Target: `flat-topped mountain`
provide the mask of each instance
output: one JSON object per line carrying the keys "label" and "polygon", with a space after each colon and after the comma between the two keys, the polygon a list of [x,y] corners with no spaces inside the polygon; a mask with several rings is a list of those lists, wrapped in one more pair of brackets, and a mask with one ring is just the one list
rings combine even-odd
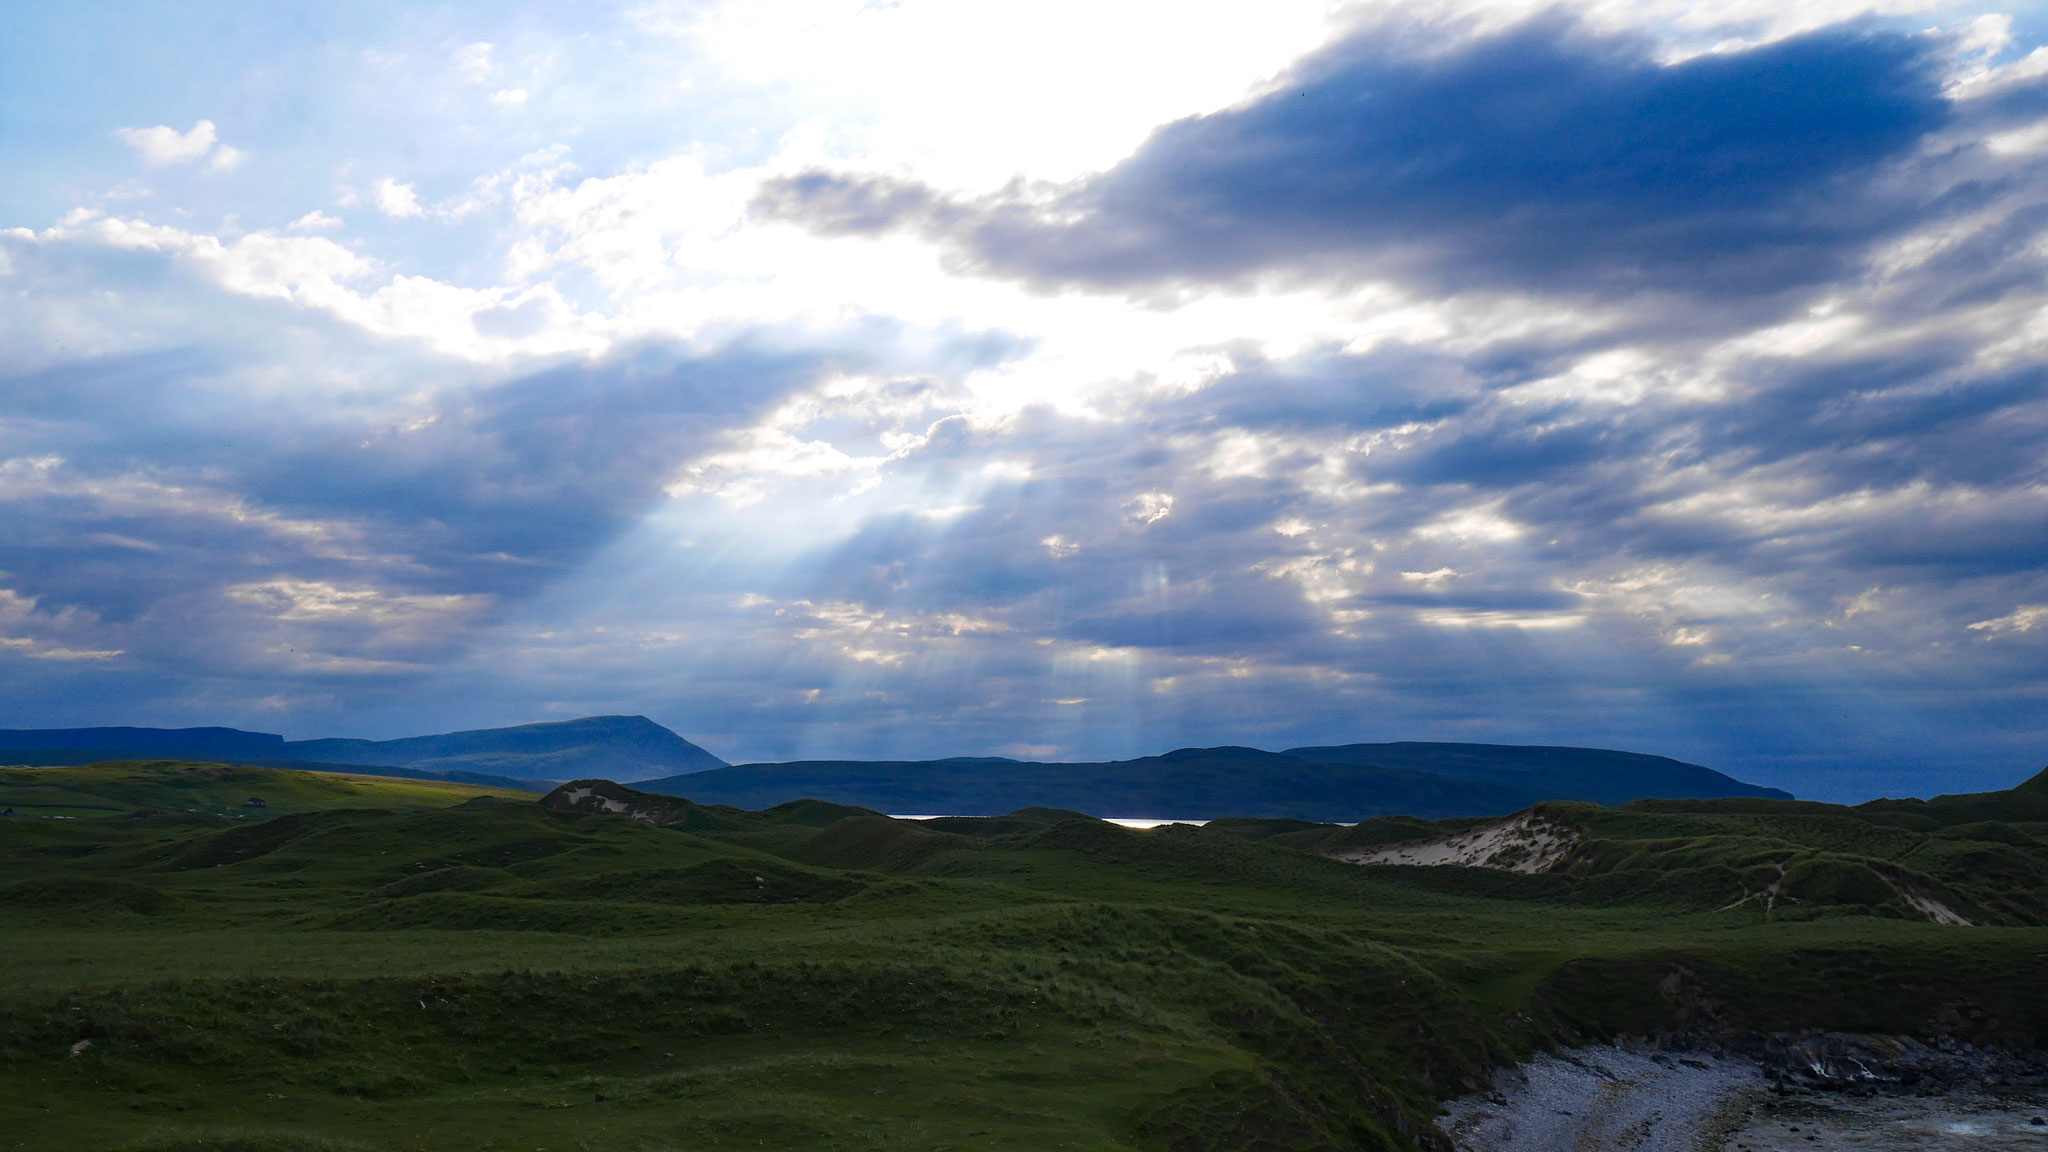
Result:
{"label": "flat-topped mountain", "polygon": [[1047,763],[988,758],[957,758],[921,761],[811,761],[747,764],[639,783],[641,789],[754,810],[806,797],[904,814],[996,815],[1027,807],[1067,808],[1112,817],[1195,819],[1236,816],[1342,821],[1398,814],[1434,819],[1507,814],[1541,800],[1589,800],[1609,805],[1644,798],[1790,797],[1782,791],[1748,784],[1700,766],[1656,756],[1597,749],[1407,743],[1298,749],[1277,753],[1242,747],[1183,749],[1163,755],[1103,763]]}
{"label": "flat-topped mountain", "polygon": [[387,740],[333,739],[287,741],[278,735],[218,727],[175,729],[112,727],[66,729],[0,730],[0,763],[75,764],[122,759],[175,759],[300,766],[334,765],[389,769],[483,782],[544,781],[597,776],[629,781],[723,767],[725,762],[643,716],[602,716]]}
{"label": "flat-topped mountain", "polygon": [[232,761],[285,758],[283,737],[275,734],[251,732],[225,727],[199,727],[175,729],[136,727],[85,727],[58,729],[0,729],[0,761],[34,764],[84,763],[102,759],[129,758],[169,758]]}
{"label": "flat-topped mountain", "polygon": [[345,764],[388,764],[442,773],[457,770],[548,780],[582,777],[603,777],[625,782],[726,767],[726,762],[644,716],[599,716],[579,719],[377,741],[354,739],[327,739],[286,742],[287,756],[303,760]]}

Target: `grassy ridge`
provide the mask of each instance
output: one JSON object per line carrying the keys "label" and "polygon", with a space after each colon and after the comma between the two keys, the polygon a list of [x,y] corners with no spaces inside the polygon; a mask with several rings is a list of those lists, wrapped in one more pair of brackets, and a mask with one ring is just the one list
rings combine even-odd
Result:
{"label": "grassy ridge", "polygon": [[[1706,910],[1751,905],[1766,919],[1779,920],[1848,915],[1921,919],[1950,913],[1979,925],[2028,926],[2048,923],[2048,793],[2034,781],[2010,792],[1848,806],[1758,799],[1644,800],[1610,809],[1588,804],[1546,803],[1532,809],[1535,819],[1574,838],[1570,853],[1540,876],[1516,876],[1453,868],[1417,881],[1449,890],[1523,899]],[[1487,824],[1473,819],[1432,823],[1400,817],[1371,820],[1349,828],[1294,821],[1225,820],[1212,827],[1248,839],[1322,853],[1354,852],[1446,837]]]}
{"label": "grassy ridge", "polygon": [[[442,807],[481,795],[528,797],[528,793],[465,784],[341,773],[293,771],[243,765],[142,760],[80,766],[0,767],[0,809],[24,816],[91,818],[151,811],[244,818],[339,808],[400,809]],[[263,801],[261,806],[249,805],[251,798]]]}
{"label": "grassy ridge", "polygon": [[[1353,867],[1289,845],[1303,838],[1431,832],[1414,821],[1349,831],[1284,822],[1138,833],[1056,810],[914,824],[811,801],[756,814],[590,784],[545,805],[476,795],[442,808],[313,808],[245,822],[186,812],[1,822],[0,1129],[22,1149],[325,1148],[919,1148],[1284,1149],[1441,1147],[1428,1124],[1437,1100],[1476,1084],[1493,1064],[1554,1040],[1673,1028],[1853,1026],[2030,1044],[2048,1032],[2047,930],[1946,927],[1849,904],[1796,919],[1661,897],[1587,896],[1587,876]],[[1894,836],[1935,834],[1876,825],[1869,842],[1835,840],[1834,813],[1588,810],[1587,820],[1620,820],[1587,845],[1731,835],[1718,819],[1793,820],[1769,833],[1823,852],[1926,851]],[[96,786],[133,799],[137,768],[120,766]]]}

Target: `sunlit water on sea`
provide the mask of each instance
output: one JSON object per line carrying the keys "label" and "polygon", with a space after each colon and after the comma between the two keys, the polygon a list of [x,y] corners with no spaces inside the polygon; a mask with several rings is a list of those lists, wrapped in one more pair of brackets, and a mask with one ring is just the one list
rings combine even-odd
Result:
{"label": "sunlit water on sea", "polygon": [[1749,1122],[1720,1145],[1722,1152],[1824,1152],[1835,1149],[1854,1149],[1863,1152],[1962,1152],[2048,1149],[2048,1124],[2035,1121],[2048,1119],[2048,1092],[1966,1094],[1943,1097],[1881,1096],[1866,1097],[1802,1096],[1758,1108]]}

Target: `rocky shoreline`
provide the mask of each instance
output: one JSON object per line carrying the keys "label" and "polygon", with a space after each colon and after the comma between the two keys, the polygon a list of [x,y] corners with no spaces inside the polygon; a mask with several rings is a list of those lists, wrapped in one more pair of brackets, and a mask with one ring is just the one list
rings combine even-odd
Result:
{"label": "rocky shoreline", "polygon": [[1954,1148],[2048,1148],[2048,1053],[2003,1051],[1947,1040],[1926,1043],[1908,1037],[1814,1032],[1667,1044],[1635,1042],[1549,1053],[1495,1074],[1492,1090],[1451,1102],[1438,1124],[1460,1152],[1765,1152],[1857,1149],[1878,1152]]}
{"label": "rocky shoreline", "polygon": [[1743,1039],[1721,1046],[1721,1051],[1756,1059],[1767,1079],[1780,1091],[1804,1090],[1854,1094],[1897,1092],[1925,1095],[1970,1091],[2048,1088],[2048,1051],[2016,1052],[1942,1038],[1930,1043],[1904,1036],[1811,1032]]}

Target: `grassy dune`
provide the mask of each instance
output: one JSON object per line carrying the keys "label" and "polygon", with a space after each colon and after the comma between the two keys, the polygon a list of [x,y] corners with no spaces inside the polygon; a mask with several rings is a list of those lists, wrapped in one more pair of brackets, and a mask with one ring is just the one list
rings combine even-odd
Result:
{"label": "grassy dune", "polygon": [[[22,816],[92,818],[152,811],[245,818],[340,808],[416,809],[445,807],[480,795],[531,798],[529,793],[445,782],[342,773],[292,771],[241,765],[168,761],[126,761],[82,766],[0,767],[0,808]],[[253,799],[264,801],[260,807],[248,803]]]}
{"label": "grassy dune", "polygon": [[[1811,887],[1798,912],[1714,903],[1724,855],[1793,849],[1860,861],[1994,843],[2033,861],[2045,851],[2025,820],[1957,838],[1941,821],[1844,838],[1840,810],[1582,809],[1597,830],[1551,875],[1353,866],[1314,853],[1316,843],[1389,833],[1280,822],[1134,832],[1055,810],[914,824],[811,801],[753,814],[603,786],[543,802],[394,779],[380,808],[332,778],[290,773],[210,779],[216,767],[122,765],[64,770],[66,794],[127,806],[122,815],[1,821],[0,1146],[25,1149],[1432,1148],[1435,1103],[1539,1044],[1692,1025],[1730,1030],[1835,1026],[2032,1043],[2048,1032],[2048,934],[2014,895],[2001,926],[1956,928]],[[273,800],[262,815],[233,820],[172,795],[229,801],[250,788]],[[1402,836],[1444,831],[1409,821]]]}

